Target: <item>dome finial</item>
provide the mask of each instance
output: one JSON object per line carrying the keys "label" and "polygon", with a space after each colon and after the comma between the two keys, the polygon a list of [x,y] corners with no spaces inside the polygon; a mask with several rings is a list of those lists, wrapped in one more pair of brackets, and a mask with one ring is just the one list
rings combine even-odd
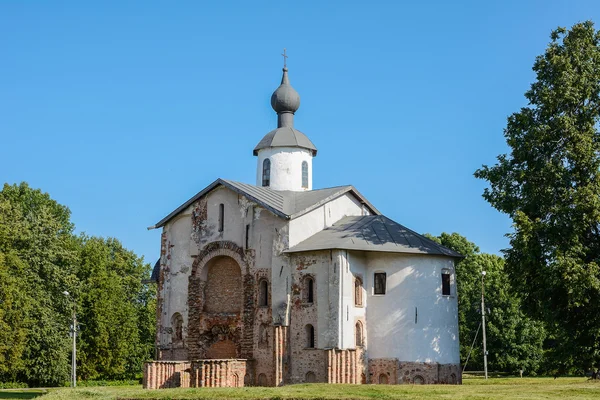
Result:
{"label": "dome finial", "polygon": [[278,113],[278,127],[288,126],[293,128],[293,116],[300,106],[300,98],[298,94],[290,84],[289,82],[287,64],[287,58],[288,58],[285,47],[282,55],[284,58],[284,65],[282,78],[280,86],[276,89],[271,98],[271,102],[272,108]]}

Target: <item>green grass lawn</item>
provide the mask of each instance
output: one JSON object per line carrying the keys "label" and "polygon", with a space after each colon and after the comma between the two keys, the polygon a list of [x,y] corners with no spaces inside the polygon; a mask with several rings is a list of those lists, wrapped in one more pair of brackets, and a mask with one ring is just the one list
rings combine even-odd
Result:
{"label": "green grass lawn", "polygon": [[139,399],[313,399],[476,399],[480,400],[489,399],[600,399],[600,381],[590,381],[585,378],[513,378],[494,378],[486,380],[479,378],[464,379],[464,385],[341,385],[313,384],[291,385],[278,388],[253,387],[245,388],[213,388],[145,390],[138,386],[70,388],[51,389],[47,395],[42,396],[39,400],[102,399],[132,398]]}

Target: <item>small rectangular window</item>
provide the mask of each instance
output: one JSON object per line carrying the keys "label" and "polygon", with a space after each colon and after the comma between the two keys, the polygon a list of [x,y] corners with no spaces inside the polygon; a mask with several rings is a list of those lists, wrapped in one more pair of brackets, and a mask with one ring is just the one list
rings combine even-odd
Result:
{"label": "small rectangular window", "polygon": [[377,295],[384,295],[386,292],[386,273],[379,272],[381,273],[375,273],[374,276],[374,294]]}
{"label": "small rectangular window", "polygon": [[250,225],[248,224],[246,225],[245,240],[245,248],[248,249],[249,247],[249,235]]}
{"label": "small rectangular window", "polygon": [[451,294],[450,287],[450,274],[446,272],[443,272],[442,275],[442,295],[449,295]]}
{"label": "small rectangular window", "polygon": [[219,222],[218,220],[219,226],[219,232],[223,232],[224,228],[224,204],[220,204],[219,207]]}

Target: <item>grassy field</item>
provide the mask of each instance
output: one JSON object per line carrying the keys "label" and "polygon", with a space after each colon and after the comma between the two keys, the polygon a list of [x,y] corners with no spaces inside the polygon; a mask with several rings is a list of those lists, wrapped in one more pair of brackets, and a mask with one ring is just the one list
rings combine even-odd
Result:
{"label": "grassy field", "polygon": [[[68,388],[52,389],[38,400],[109,399],[125,398],[130,399],[257,399],[464,399],[591,399],[600,400],[600,381],[590,381],[585,378],[560,378],[555,380],[551,378],[495,378],[486,380],[474,378],[466,379],[462,386],[442,385],[426,385],[422,386],[406,385],[338,385],[316,384],[292,385],[276,388],[257,387],[232,389],[228,388],[176,389],[152,390],[145,390],[138,386],[114,387],[93,387],[72,389]],[[0,392],[0,398],[32,398],[30,397],[1,397],[8,392]]]}

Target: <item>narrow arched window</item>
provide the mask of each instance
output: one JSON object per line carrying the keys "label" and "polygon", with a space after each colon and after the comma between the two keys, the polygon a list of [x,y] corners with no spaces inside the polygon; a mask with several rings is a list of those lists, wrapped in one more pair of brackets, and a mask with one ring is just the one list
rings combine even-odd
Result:
{"label": "narrow arched window", "polygon": [[308,276],[304,278],[303,299],[305,303],[313,303],[314,301],[314,281],[312,277]]}
{"label": "narrow arched window", "polygon": [[355,343],[356,347],[360,347],[363,346],[364,341],[363,336],[363,330],[362,323],[358,320],[355,326]]}
{"label": "narrow arched window", "polygon": [[259,306],[268,306],[268,283],[266,279],[262,279],[259,284]]}
{"label": "narrow arched window", "polygon": [[315,331],[313,325],[309,324],[307,324],[305,328],[306,336],[306,347],[309,348],[314,348],[315,346]]}
{"label": "narrow arched window", "polygon": [[308,188],[308,165],[307,161],[303,161],[302,164],[302,188]]}
{"label": "narrow arched window", "polygon": [[355,288],[354,289],[355,306],[361,306],[363,305],[362,294],[362,281],[360,278],[356,277],[354,281]]}
{"label": "narrow arched window", "polygon": [[219,221],[218,219],[219,227],[219,232],[223,232],[224,228],[224,204],[221,203],[219,206]]}
{"label": "narrow arched window", "polygon": [[263,162],[262,177],[262,187],[266,187],[270,186],[270,176],[271,164],[270,159],[266,158]]}

